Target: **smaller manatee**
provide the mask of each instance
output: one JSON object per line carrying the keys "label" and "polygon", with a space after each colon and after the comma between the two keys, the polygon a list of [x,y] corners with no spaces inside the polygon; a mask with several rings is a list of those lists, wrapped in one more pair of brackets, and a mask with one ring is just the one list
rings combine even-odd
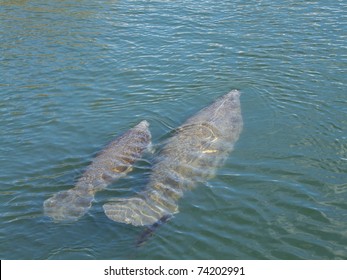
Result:
{"label": "smaller manatee", "polygon": [[141,157],[144,151],[151,144],[151,135],[149,129],[149,123],[144,120],[134,127],[117,138],[108,145],[98,154],[72,189],[59,192],[44,202],[44,214],[50,217],[55,221],[75,221],[84,215],[90,208],[96,192],[106,188],[112,182],[124,176],[132,170],[133,163]]}

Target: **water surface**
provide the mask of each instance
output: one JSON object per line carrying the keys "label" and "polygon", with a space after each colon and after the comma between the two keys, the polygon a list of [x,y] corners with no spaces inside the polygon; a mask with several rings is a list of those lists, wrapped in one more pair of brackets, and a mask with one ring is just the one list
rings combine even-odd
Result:
{"label": "water surface", "polygon": [[[345,1],[214,1],[210,0],[188,1],[145,1],[117,0],[104,1],[0,0],[0,183],[0,258],[5,259],[347,259],[347,123],[346,68],[347,6]],[[136,164],[133,172],[96,196],[93,206],[87,215],[75,223],[55,223],[43,215],[43,201],[58,191],[70,189],[97,153],[111,140],[143,119],[149,120],[155,148],[160,149],[160,144],[187,118],[231,89],[240,89],[244,123],[244,130],[230,157],[214,178],[187,193],[180,202],[180,213],[156,231],[154,236],[140,248],[133,246],[142,229],[108,220],[101,207],[113,197],[132,195],[146,185],[154,155],[148,154]]]}

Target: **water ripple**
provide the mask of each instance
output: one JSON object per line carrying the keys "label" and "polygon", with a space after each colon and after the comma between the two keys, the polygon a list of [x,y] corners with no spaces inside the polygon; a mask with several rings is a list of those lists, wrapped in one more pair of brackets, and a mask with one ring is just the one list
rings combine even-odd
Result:
{"label": "water ripple", "polygon": [[[0,115],[1,219],[1,235],[7,241],[0,244],[1,258],[33,259],[123,259],[347,259],[346,193],[347,155],[346,136],[347,126],[345,21],[346,2],[342,0],[325,3],[321,1],[263,1],[170,1],[163,0],[149,1],[92,1],[27,1],[10,0],[1,2],[0,48],[1,52]],[[180,203],[180,213],[156,231],[144,246],[136,249],[133,243],[142,230],[110,222],[103,213],[102,206],[112,196],[131,195],[146,185],[154,155],[149,154],[135,165],[134,171],[128,177],[98,195],[90,213],[78,223],[58,225],[42,216],[42,202],[57,190],[71,188],[95,154],[109,141],[144,118],[150,122],[154,146],[158,150],[176,127],[202,107],[233,88],[240,89],[245,130],[225,166],[216,172],[217,177],[186,194]]]}

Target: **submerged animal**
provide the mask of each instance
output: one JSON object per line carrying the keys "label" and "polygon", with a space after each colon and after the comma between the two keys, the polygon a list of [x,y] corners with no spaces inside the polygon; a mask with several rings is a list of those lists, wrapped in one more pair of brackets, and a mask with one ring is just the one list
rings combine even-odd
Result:
{"label": "submerged animal", "polygon": [[[137,226],[148,226],[159,225],[169,217],[178,212],[178,201],[183,195],[184,191],[194,188],[197,184],[214,176],[216,168],[222,164],[232,150],[242,130],[243,124],[239,96],[239,91],[235,90],[217,99],[214,103],[198,112],[179,127],[176,132],[167,142],[157,158],[152,170],[147,187],[134,197],[113,199],[103,206],[106,216],[112,220]],[[144,235],[151,235],[151,226],[149,232]]]}
{"label": "submerged animal", "polygon": [[91,206],[95,193],[103,189],[112,182],[124,176],[131,171],[133,163],[140,158],[145,149],[151,144],[151,135],[149,129],[149,123],[144,120],[108,144],[95,158],[77,182],[75,187],[69,190],[59,192],[44,202],[44,213],[56,221],[74,221],[83,216]]}

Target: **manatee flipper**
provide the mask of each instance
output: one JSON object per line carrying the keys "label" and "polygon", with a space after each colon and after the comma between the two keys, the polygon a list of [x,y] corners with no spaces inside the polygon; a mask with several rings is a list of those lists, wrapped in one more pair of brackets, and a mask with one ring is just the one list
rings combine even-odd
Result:
{"label": "manatee flipper", "polygon": [[97,155],[77,182],[75,187],[69,190],[60,192],[47,199],[44,203],[44,213],[55,221],[75,221],[86,213],[92,205],[95,193],[106,188],[111,183],[118,179],[123,177],[130,172],[135,161],[138,160],[151,142],[151,135],[149,129],[149,122],[143,121],[117,138],[108,145]]}
{"label": "manatee flipper", "polygon": [[140,247],[141,246],[146,242],[147,242],[150,237],[153,236],[154,232],[162,225],[168,221],[173,216],[170,214],[166,214],[168,215],[165,215],[155,223],[152,225],[147,227],[139,236],[136,242],[136,247]]}
{"label": "manatee flipper", "polygon": [[104,211],[107,217],[112,220],[117,222],[131,224],[135,226],[150,226],[156,223],[163,217],[167,215],[177,211],[177,206],[175,211],[169,211],[157,204],[153,203],[153,201],[140,196],[125,198],[121,198],[117,199],[103,205]]}

